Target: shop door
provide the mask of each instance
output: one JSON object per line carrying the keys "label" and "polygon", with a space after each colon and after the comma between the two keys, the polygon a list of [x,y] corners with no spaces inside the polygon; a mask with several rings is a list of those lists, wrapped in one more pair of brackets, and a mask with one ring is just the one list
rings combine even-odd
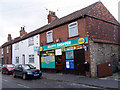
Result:
{"label": "shop door", "polygon": [[60,55],[61,56],[57,56],[55,57],[56,63],[56,72],[62,72],[63,70],[63,65],[62,56]]}
{"label": "shop door", "polygon": [[74,51],[75,65],[75,74],[80,75],[85,75],[84,63],[85,61],[85,53],[84,49],[78,49],[80,50],[76,50]]}

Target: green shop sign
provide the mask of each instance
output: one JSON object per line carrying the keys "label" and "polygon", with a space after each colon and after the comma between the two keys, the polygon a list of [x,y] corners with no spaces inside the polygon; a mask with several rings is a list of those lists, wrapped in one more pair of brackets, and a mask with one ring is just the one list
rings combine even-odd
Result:
{"label": "green shop sign", "polygon": [[41,51],[44,50],[42,51],[53,49],[64,47],[72,46],[77,45],[84,44],[88,44],[88,37],[84,37],[76,39],[75,39],[62,42],[48,45],[41,47],[39,47],[43,49],[39,51]]}

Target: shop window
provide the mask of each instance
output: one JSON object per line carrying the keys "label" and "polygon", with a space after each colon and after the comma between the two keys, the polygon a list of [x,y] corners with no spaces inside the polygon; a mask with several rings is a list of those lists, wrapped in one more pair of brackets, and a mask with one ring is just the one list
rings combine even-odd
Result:
{"label": "shop window", "polygon": [[66,51],[66,59],[74,59],[74,52],[72,51]]}
{"label": "shop window", "polygon": [[69,32],[69,37],[73,37],[78,35],[78,23],[76,22],[72,22],[74,23],[70,23],[68,26]]}
{"label": "shop window", "polygon": [[34,63],[34,55],[29,55],[29,63]]}
{"label": "shop window", "polygon": [[28,45],[30,46],[34,45],[34,37],[32,37],[28,39]]}
{"label": "shop window", "polygon": [[74,69],[74,51],[72,50],[70,51],[66,51],[66,69]]}
{"label": "shop window", "polygon": [[16,57],[16,63],[19,63],[19,57]]}
{"label": "shop window", "polygon": [[49,50],[51,51],[45,51],[41,53],[42,57],[55,55],[55,51],[53,50]]}
{"label": "shop window", "polygon": [[50,50],[52,51],[45,51],[41,53],[42,57],[41,55],[41,68],[55,68],[55,54],[54,50]]}
{"label": "shop window", "polygon": [[53,31],[51,31],[53,30],[49,31],[46,33],[47,35],[46,34],[47,38],[47,43],[53,42]]}

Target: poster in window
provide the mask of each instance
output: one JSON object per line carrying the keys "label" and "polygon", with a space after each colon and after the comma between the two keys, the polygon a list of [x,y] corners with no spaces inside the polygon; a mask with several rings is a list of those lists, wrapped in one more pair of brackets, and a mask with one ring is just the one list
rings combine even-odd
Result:
{"label": "poster in window", "polygon": [[74,52],[72,51],[66,51],[66,59],[74,59]]}
{"label": "poster in window", "polygon": [[55,68],[55,56],[53,55],[51,56],[49,56],[41,57],[41,68]]}
{"label": "poster in window", "polygon": [[55,55],[62,55],[62,49],[56,49],[55,51]]}
{"label": "poster in window", "polygon": [[66,69],[74,69],[74,60],[66,60]]}

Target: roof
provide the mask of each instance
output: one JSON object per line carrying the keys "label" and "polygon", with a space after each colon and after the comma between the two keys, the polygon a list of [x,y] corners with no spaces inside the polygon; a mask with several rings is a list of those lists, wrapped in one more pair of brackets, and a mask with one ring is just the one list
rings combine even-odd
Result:
{"label": "roof", "polygon": [[13,40],[12,40],[8,42],[6,42],[1,46],[2,48],[8,46],[12,44]]}
{"label": "roof", "polygon": [[81,17],[83,17],[83,16],[88,14],[92,9],[93,7],[99,3],[100,3],[102,2],[97,2],[93,4],[80,10],[79,10],[68,15],[54,21],[49,24],[46,25],[40,28],[38,28],[38,29],[31,32],[21,37],[15,39],[11,42],[6,43],[2,46],[5,46],[11,44],[16,43],[20,41],[24,40],[28,38],[41,33],[49,30],[64,24],[70,22],[74,20],[76,20]]}
{"label": "roof", "polygon": [[72,13],[68,15],[54,21],[49,24],[46,25],[42,27],[37,29],[37,30],[31,32],[25,35],[21,38],[14,40],[13,43],[16,43],[22,40],[26,39],[30,37],[41,33],[54,28],[58,26],[62,25],[69,22],[79,18],[87,14],[95,5],[99,3],[100,2],[97,2],[87,7]]}

